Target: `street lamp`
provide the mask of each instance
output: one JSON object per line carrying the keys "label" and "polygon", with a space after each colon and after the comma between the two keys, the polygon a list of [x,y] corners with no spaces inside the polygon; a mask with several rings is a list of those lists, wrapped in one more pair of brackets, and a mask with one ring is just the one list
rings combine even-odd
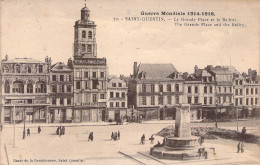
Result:
{"label": "street lamp", "polygon": [[13,137],[13,148],[15,148],[15,116],[16,118],[15,109],[15,104],[13,104],[14,109],[13,110],[13,124],[14,128]]}

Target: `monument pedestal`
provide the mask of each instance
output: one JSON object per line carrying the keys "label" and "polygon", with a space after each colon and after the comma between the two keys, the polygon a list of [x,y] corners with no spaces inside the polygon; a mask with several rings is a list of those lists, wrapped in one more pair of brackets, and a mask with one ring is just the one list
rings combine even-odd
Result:
{"label": "monument pedestal", "polygon": [[[199,137],[193,136],[191,136],[190,123],[190,109],[189,105],[182,105],[176,109],[175,133],[174,136],[172,136],[166,137],[166,138],[164,146],[156,147],[152,147],[150,150],[150,155],[154,156],[160,159],[182,160],[187,160],[200,159],[202,154],[198,152],[200,148],[206,148],[199,145]],[[206,159],[208,155],[210,150],[211,149],[206,149],[204,150],[208,153],[204,152],[203,154],[207,154]]]}

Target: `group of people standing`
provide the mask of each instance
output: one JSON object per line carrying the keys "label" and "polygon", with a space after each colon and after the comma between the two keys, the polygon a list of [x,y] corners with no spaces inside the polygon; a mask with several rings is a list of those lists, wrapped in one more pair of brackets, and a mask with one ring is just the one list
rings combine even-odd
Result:
{"label": "group of people standing", "polygon": [[120,131],[116,132],[112,132],[111,135],[111,140],[117,141],[115,140],[120,140]]}
{"label": "group of people standing", "polygon": [[65,126],[58,126],[56,132],[57,135],[62,136],[60,135],[65,135]]}
{"label": "group of people standing", "polygon": [[[144,144],[145,142],[145,134],[143,134],[141,138],[141,140],[139,144]],[[152,134],[151,137],[149,139],[151,144],[155,143],[154,142],[154,138]]]}
{"label": "group of people standing", "polygon": [[241,136],[240,140],[242,140],[238,143],[237,148],[237,153],[241,152],[242,154],[244,151],[244,146],[243,142],[245,138],[246,133],[246,129],[244,126],[241,132]]}

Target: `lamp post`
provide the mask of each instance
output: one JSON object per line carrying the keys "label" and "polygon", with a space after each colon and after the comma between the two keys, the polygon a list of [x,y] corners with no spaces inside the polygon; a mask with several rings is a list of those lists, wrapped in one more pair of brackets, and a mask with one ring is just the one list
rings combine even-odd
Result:
{"label": "lamp post", "polygon": [[238,131],[238,107],[236,107],[236,115],[237,127],[237,133]]}
{"label": "lamp post", "polygon": [[15,110],[15,105],[13,104],[14,109],[13,110],[13,124],[14,128],[13,137],[13,148],[15,148],[15,115],[16,117]]}
{"label": "lamp post", "polygon": [[24,107],[23,113],[24,111],[24,126],[23,135],[23,139],[25,139],[25,113],[26,109]]}

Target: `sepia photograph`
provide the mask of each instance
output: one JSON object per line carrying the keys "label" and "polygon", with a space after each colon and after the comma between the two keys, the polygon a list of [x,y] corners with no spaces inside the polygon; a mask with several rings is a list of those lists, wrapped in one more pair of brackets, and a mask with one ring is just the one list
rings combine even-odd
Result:
{"label": "sepia photograph", "polygon": [[227,164],[238,165],[260,165],[260,85],[260,0],[247,1],[239,0],[182,0],[36,0],[0,0],[0,85],[0,165],[55,165],[59,164],[88,165],[174,165],[223,165]]}

